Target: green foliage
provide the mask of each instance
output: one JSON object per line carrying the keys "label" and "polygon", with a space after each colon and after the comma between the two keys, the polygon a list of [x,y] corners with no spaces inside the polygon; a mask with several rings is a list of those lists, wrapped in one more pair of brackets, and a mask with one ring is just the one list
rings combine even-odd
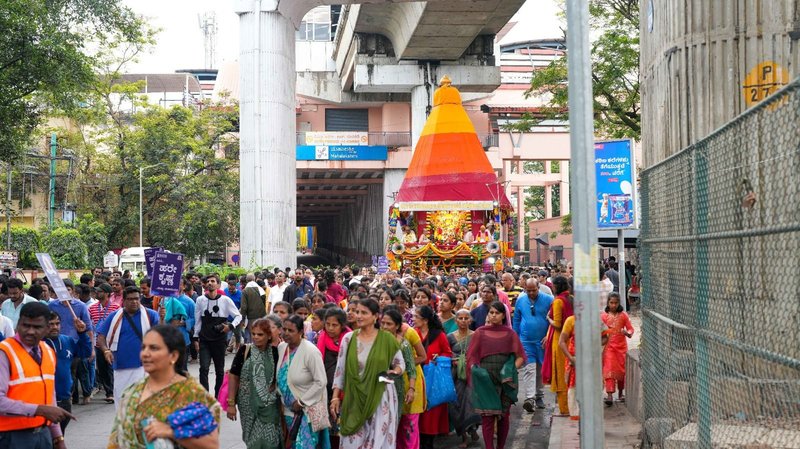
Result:
{"label": "green foliage", "polygon": [[[19,265],[25,269],[38,268],[38,263],[35,253],[41,251],[41,236],[35,229],[23,227],[12,226],[11,231],[11,249],[17,251],[19,255]],[[3,230],[1,239],[4,244],[7,240],[7,232]]]}
{"label": "green foliage", "polygon": [[107,240],[107,233],[105,225],[97,221],[93,214],[86,214],[75,220],[74,228],[78,230],[87,249],[87,262],[90,267],[103,266],[103,258],[108,249]]}
{"label": "green foliage", "polygon": [[194,271],[203,276],[213,273],[219,275],[222,280],[226,279],[229,274],[234,274],[238,277],[251,273],[262,271],[272,271],[275,266],[257,267],[246,268],[242,267],[235,267],[223,265],[209,264],[202,264],[193,268]]}
{"label": "green foliage", "polygon": [[567,214],[562,217],[560,230],[561,234],[567,235],[572,234],[571,214]]}
{"label": "green foliage", "polygon": [[54,229],[45,237],[44,242],[45,252],[49,253],[58,269],[79,269],[86,268],[87,264],[87,248],[79,231],[69,227],[59,227]]}
{"label": "green foliage", "polygon": [[[593,38],[591,51],[595,122],[595,130],[598,135],[610,138],[622,138],[627,137],[638,139],[640,135],[639,37],[639,0],[590,0],[591,28],[600,33]],[[550,97],[543,114],[544,118],[567,121],[568,114],[567,57],[563,56],[555,60],[545,68],[534,72],[530,88],[525,94],[529,96],[538,95]]]}
{"label": "green foliage", "polygon": [[27,146],[35,129],[50,110],[72,110],[78,107],[82,94],[95,78],[92,56],[85,51],[109,35],[118,35],[120,40],[134,40],[140,33],[141,20],[118,0],[5,0],[0,9],[0,113],[0,160],[9,160]]}

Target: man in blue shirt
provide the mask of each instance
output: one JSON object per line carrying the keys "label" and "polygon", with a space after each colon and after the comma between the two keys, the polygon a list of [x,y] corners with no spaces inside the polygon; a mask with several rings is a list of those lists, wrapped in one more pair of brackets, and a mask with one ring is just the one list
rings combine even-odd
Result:
{"label": "man in blue shirt", "polygon": [[[81,334],[86,333],[89,339],[92,340],[93,336],[92,322],[88,311],[88,307],[81,301],[72,296],[67,302],[64,298],[54,299],[49,302],[49,306],[52,311],[59,315],[61,322],[61,334],[67,335],[77,342]],[[69,280],[65,280],[66,286],[71,295],[73,294],[73,285]]]}
{"label": "man in blue shirt", "polygon": [[159,322],[158,314],[153,310],[142,306],[140,302],[140,289],[131,286],[125,288],[123,295],[123,307],[112,314],[106,319],[100,322],[98,329],[98,344],[107,362],[112,365],[114,372],[114,396],[115,404],[119,403],[120,397],[125,388],[143,378],[145,374],[140,357],[140,352],[144,333]]}
{"label": "man in blue shirt", "polygon": [[525,292],[517,298],[512,323],[513,330],[518,334],[526,353],[528,363],[520,371],[520,389],[525,395],[523,406],[525,410],[532,413],[535,407],[544,410],[542,374],[541,370],[544,354],[542,343],[546,336],[549,326],[547,315],[554,299],[554,297],[539,291],[538,279],[531,278],[526,281]]}
{"label": "man in blue shirt", "polygon": [[[72,361],[72,369],[73,377],[81,381],[80,390],[76,387],[74,393],[75,402],[82,392],[81,404],[89,403],[93,387],[89,381],[88,366],[92,364],[95,355],[92,349],[94,338],[94,332],[91,318],[85,303],[75,298],[74,286],[70,280],[66,279],[64,283],[72,297],[68,300],[61,298],[50,300],[49,308],[59,316],[61,323],[61,333],[73,339],[76,345],[76,356]],[[84,347],[90,350],[84,351]]]}
{"label": "man in blue shirt", "polygon": [[[72,396],[73,380],[71,370],[72,362],[76,352],[76,343],[69,337],[60,333],[61,327],[61,321],[57,313],[51,311],[49,322],[49,332],[48,337],[44,339],[45,343],[54,349],[57,360],[55,376],[55,385],[57,405],[66,411],[71,413],[72,407]],[[59,423],[63,434],[70,420],[68,416],[66,419]]]}

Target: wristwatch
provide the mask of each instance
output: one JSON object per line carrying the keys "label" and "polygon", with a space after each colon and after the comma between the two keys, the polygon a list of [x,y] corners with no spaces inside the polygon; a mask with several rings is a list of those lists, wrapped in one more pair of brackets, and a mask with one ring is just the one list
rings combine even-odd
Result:
{"label": "wristwatch", "polygon": [[55,445],[60,442],[63,442],[64,440],[64,436],[60,436],[53,438],[52,443],[54,445]]}

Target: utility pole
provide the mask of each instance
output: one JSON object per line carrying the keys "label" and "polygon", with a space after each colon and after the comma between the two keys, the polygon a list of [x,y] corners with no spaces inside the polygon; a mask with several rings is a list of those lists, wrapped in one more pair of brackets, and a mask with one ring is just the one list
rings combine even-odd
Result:
{"label": "utility pole", "polygon": [[6,249],[11,251],[11,203],[12,197],[11,193],[12,175],[12,165],[10,161],[7,164],[7,183],[6,187],[7,191],[6,212]]}
{"label": "utility pole", "polygon": [[589,8],[587,0],[567,0],[568,40],[568,79],[571,158],[575,168],[571,173],[575,204],[573,208],[574,268],[576,363],[576,379],[577,397],[580,407],[580,446],[584,449],[604,449],[603,408],[601,402],[601,346],[599,302],[597,234],[594,216],[596,186],[594,168],[593,101],[589,36]]}
{"label": "utility pole", "polygon": [[49,194],[49,207],[48,226],[51,230],[54,224],[55,206],[56,174],[57,137],[55,132],[51,133],[50,156],[50,171]]}

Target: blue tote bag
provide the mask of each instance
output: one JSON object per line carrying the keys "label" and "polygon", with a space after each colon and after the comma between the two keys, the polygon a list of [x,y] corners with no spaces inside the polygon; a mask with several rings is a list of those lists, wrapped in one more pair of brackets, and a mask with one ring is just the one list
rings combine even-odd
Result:
{"label": "blue tote bag", "polygon": [[427,409],[429,410],[439,405],[457,401],[457,395],[451,372],[452,358],[444,356],[438,356],[430,363],[423,366],[423,371],[425,379],[427,400]]}

